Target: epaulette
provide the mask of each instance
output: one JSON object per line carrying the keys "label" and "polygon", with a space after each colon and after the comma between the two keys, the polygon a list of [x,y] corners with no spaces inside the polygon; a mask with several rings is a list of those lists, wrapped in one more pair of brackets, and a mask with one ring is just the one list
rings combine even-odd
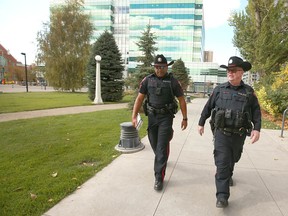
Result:
{"label": "epaulette", "polygon": [[254,90],[250,85],[244,84],[244,85],[246,92],[248,92],[252,94],[254,91]]}
{"label": "epaulette", "polygon": [[228,83],[229,82],[224,82],[226,83],[222,83],[218,85],[220,89],[221,88],[227,87]]}
{"label": "epaulette", "polygon": [[173,73],[171,72],[167,74],[169,75],[168,76],[171,78],[173,77]]}

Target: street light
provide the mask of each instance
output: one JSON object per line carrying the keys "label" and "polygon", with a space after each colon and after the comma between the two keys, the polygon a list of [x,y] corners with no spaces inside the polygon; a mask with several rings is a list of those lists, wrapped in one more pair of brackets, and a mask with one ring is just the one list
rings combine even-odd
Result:
{"label": "street light", "polygon": [[103,104],[103,101],[101,95],[101,83],[100,66],[101,57],[100,55],[96,55],[95,57],[96,63],[96,69],[95,86],[95,97],[93,103],[94,104]]}
{"label": "street light", "polygon": [[26,92],[28,92],[28,84],[27,71],[26,57],[26,53],[22,53],[20,54],[24,55],[25,59],[25,70],[26,84]]}

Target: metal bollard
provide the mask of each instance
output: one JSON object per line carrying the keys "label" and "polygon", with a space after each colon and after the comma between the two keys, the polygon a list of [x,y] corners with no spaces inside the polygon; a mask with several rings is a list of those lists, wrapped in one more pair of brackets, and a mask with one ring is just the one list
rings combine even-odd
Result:
{"label": "metal bollard", "polygon": [[282,137],[285,137],[283,135],[284,127],[286,112],[288,111],[288,107],[284,110],[283,114],[282,123],[281,133],[280,137],[284,138]]}
{"label": "metal bollard", "polygon": [[119,144],[115,146],[115,149],[121,152],[126,153],[131,153],[136,152],[141,150],[145,147],[143,143],[142,144],[138,134],[138,130],[133,126],[132,122],[124,122],[120,124],[121,128],[121,132]]}

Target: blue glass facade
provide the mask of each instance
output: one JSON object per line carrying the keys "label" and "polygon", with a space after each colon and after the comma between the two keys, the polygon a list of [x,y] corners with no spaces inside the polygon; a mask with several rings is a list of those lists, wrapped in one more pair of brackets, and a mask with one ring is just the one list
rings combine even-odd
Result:
{"label": "blue glass facade", "polygon": [[151,24],[151,30],[157,37],[156,41],[158,49],[157,53],[162,53],[169,59],[177,60],[181,58],[185,62],[186,68],[194,62],[200,62],[203,60],[204,42],[204,32],[203,9],[203,5],[202,0],[145,0],[147,1],[139,0],[130,0],[130,19],[129,30],[130,28],[129,37],[130,41],[129,52],[129,68],[134,68],[138,64],[135,60],[137,56],[143,55],[138,49],[136,43],[139,39],[147,25]]}
{"label": "blue glass facade", "polygon": [[[193,78],[192,72],[194,67],[193,63],[203,61],[204,45],[205,38],[204,29],[203,6],[202,0],[84,0],[84,10],[91,15],[96,29],[92,41],[94,42],[97,38],[104,30],[108,30],[112,32],[124,60],[126,71],[130,68],[134,68],[137,66],[136,57],[144,55],[139,50],[136,44],[149,23],[151,26],[151,30],[158,38],[155,40],[158,50],[156,54],[164,54],[168,60],[176,60],[181,58],[190,72],[190,76]],[[62,0],[54,0],[59,2]]]}

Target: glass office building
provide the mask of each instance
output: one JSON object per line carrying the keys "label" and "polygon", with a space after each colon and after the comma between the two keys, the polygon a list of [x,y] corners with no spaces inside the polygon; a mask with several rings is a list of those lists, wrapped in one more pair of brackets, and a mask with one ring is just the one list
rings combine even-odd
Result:
{"label": "glass office building", "polygon": [[158,50],[157,53],[165,55],[168,60],[176,60],[181,58],[184,62],[187,68],[191,69],[192,62],[202,62],[204,43],[204,30],[203,7],[202,0],[130,0],[130,19],[129,30],[130,28],[129,37],[130,41],[129,52],[129,68],[134,68],[137,64],[136,57],[143,55],[138,49],[137,45],[135,44],[139,39],[143,32],[149,23],[151,27],[151,32],[155,33]]}
{"label": "glass office building", "polygon": [[[91,14],[96,30],[94,34],[93,42],[105,30],[110,30],[113,34],[122,56],[126,70],[135,68],[139,64],[136,60],[137,57],[143,55],[138,49],[136,44],[149,23],[151,26],[151,31],[157,36],[156,43],[158,50],[156,54],[160,53],[165,55],[169,61],[176,60],[181,58],[185,63],[186,67],[191,71],[194,62],[203,62],[204,42],[204,31],[203,6],[202,0],[113,0],[85,0],[84,8],[86,12]],[[125,72],[124,76],[128,75]]]}
{"label": "glass office building", "polygon": [[96,29],[93,36],[92,42],[95,42],[99,36],[106,30],[107,30],[113,33],[115,40],[122,55],[122,58],[125,66],[124,77],[128,76],[127,75],[128,67],[129,41],[129,0],[85,0],[84,9],[86,13],[90,14],[92,18],[92,22],[93,22]]}
{"label": "glass office building", "polygon": [[113,15],[113,1],[111,0],[85,0],[85,2],[84,9],[86,13],[91,15],[92,21],[94,25],[95,29],[93,37],[93,41],[95,41],[99,35],[105,31],[106,30],[110,30],[108,31],[113,32],[113,26],[114,20]]}
{"label": "glass office building", "polygon": [[[157,54],[162,54],[166,56],[168,61],[182,59],[189,71],[191,77],[195,81],[193,70],[195,66],[195,62],[203,62],[204,54],[204,45],[205,37],[204,28],[203,5],[202,0],[84,0],[84,10],[91,15],[94,25],[96,29],[93,36],[92,42],[94,42],[104,30],[108,30],[113,33],[115,39],[121,53],[126,70],[135,68],[139,64],[136,60],[137,57],[144,55],[138,49],[136,44],[149,24],[151,25],[151,30],[157,38],[155,41],[158,49]],[[63,2],[63,0],[49,0],[52,2]],[[125,71],[124,76],[127,75]]]}

